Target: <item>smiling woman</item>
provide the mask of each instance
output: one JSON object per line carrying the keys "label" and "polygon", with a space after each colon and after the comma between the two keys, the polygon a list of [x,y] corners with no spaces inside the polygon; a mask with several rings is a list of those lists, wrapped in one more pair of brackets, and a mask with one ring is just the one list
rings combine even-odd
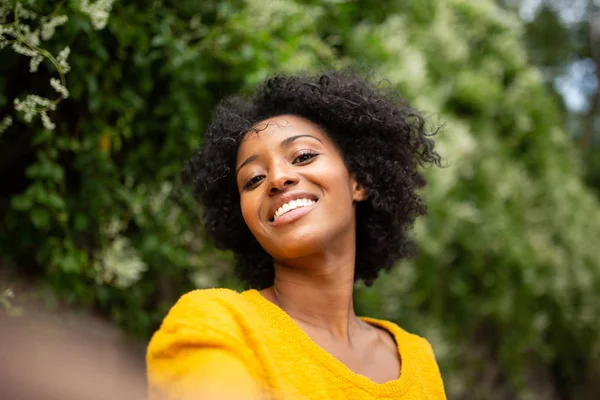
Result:
{"label": "smiling woman", "polygon": [[238,273],[250,289],[240,294],[226,289],[198,290],[187,294],[173,307],[149,345],[147,358],[150,393],[155,397],[174,398],[305,399],[445,399],[443,385],[431,347],[426,340],[405,331],[394,323],[356,316],[353,306],[353,284],[359,279],[370,285],[379,273],[415,252],[406,234],[417,216],[426,214],[426,207],[416,191],[426,183],[418,167],[440,161],[421,117],[392,92],[385,92],[354,74],[338,72],[312,76],[280,76],[268,79],[249,100],[237,95],[220,103],[200,151],[190,162],[188,171],[205,206],[206,228],[220,247],[234,251]]}
{"label": "smiling woman", "polygon": [[[307,258],[318,254],[329,255],[327,249],[331,240],[355,243],[355,203],[366,199],[366,192],[350,174],[344,163],[343,156],[335,143],[317,125],[302,117],[291,115],[280,115],[255,124],[256,133],[245,136],[238,149],[238,160],[247,160],[240,164],[237,177],[242,215],[247,226],[260,245],[277,262],[283,260],[305,271],[312,262],[305,266]],[[354,259],[354,245],[350,245],[348,254]]]}

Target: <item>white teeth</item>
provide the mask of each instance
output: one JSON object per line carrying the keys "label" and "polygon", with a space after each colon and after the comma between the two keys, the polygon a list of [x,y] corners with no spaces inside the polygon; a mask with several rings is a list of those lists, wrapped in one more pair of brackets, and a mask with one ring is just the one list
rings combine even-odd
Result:
{"label": "white teeth", "polygon": [[315,203],[316,201],[308,199],[297,199],[289,202],[281,206],[275,213],[273,221],[275,221],[282,215],[296,208],[301,207],[309,206]]}

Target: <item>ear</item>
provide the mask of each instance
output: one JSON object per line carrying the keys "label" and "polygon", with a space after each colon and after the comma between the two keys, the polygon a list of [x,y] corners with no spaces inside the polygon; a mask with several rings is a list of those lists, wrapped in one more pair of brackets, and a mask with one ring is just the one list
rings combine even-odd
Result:
{"label": "ear", "polygon": [[357,179],[355,174],[351,174],[352,196],[353,201],[358,202],[366,200],[368,196],[367,192],[363,185],[359,183]]}

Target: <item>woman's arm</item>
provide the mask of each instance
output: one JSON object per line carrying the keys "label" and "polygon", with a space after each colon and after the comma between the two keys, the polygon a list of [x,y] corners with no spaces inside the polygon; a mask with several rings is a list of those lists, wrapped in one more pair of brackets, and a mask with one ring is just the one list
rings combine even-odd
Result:
{"label": "woman's arm", "polygon": [[209,301],[193,293],[185,296],[172,308],[159,330],[154,335],[148,347],[147,356],[147,369],[150,400],[193,399],[233,399],[247,400],[262,399],[260,386],[256,376],[256,365],[250,365],[249,352],[240,336],[239,327],[231,313],[218,302]]}
{"label": "woman's arm", "polygon": [[263,398],[258,385],[243,363],[237,358],[225,350],[215,349],[192,349],[184,350],[180,345],[181,351],[168,358],[163,358],[159,361],[149,356],[148,378],[149,382],[149,400],[194,399],[210,400],[223,399],[259,400]]}

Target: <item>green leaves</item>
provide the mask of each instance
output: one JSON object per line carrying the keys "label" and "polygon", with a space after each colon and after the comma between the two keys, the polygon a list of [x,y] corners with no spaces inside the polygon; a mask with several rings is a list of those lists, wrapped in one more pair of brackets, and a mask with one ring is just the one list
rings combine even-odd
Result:
{"label": "green leaves", "polygon": [[41,159],[39,162],[31,165],[25,170],[25,175],[32,180],[47,181],[52,183],[59,184],[64,182],[64,169],[58,164],[47,159]]}
{"label": "green leaves", "polygon": [[[216,251],[199,226],[201,208],[178,180],[183,163],[198,147],[217,100],[236,91],[248,92],[269,74],[327,67],[369,66],[378,80],[383,78],[435,124],[446,123],[435,142],[449,166],[426,172],[430,184],[423,192],[431,214],[418,221],[414,234],[422,253],[414,262],[403,262],[368,289],[357,289],[357,308],[362,314],[395,320],[407,330],[422,334],[432,341],[451,397],[488,399],[498,388],[485,385],[486,367],[502,372],[502,386],[525,397],[533,390],[525,376],[551,376],[545,384],[575,385],[571,370],[591,375],[600,352],[600,303],[600,249],[594,239],[600,237],[600,205],[581,180],[579,164],[560,122],[559,109],[544,88],[541,73],[527,63],[522,41],[523,27],[516,16],[500,10],[492,0],[393,1],[383,10],[379,1],[272,1],[267,8],[259,0],[207,2],[193,1],[170,2],[114,2],[106,29],[94,30],[89,19],[67,1],[61,10],[69,19],[47,44],[54,55],[70,46],[68,96],[50,116],[57,126],[53,132],[16,119],[0,136],[0,180],[5,183],[10,205],[0,229],[0,252],[25,265],[38,264],[42,281],[68,302],[92,305],[139,338],[147,337],[179,295],[195,286],[236,285],[230,254]],[[47,86],[44,63],[36,74],[22,73],[23,63],[13,56],[0,65],[0,117],[12,105],[11,98]]]}

